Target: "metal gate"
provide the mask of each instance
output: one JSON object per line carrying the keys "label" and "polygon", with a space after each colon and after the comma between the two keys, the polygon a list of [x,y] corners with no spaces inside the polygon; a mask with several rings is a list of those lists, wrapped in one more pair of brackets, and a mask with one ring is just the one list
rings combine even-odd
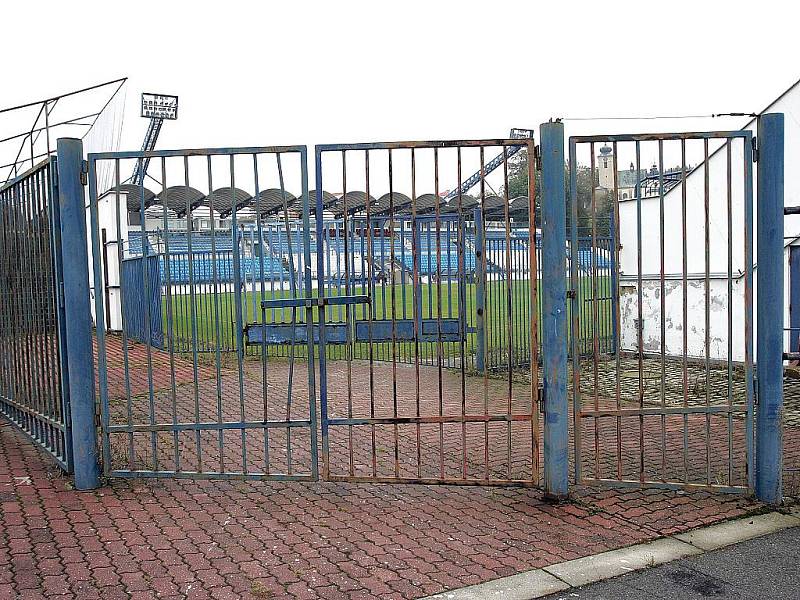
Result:
{"label": "metal gate", "polygon": [[[539,481],[537,239],[532,167],[507,161],[522,146],[533,157],[532,140],[505,140],[317,146],[315,191],[308,191],[305,147],[101,153],[88,157],[94,256],[102,258],[99,232],[120,243],[95,264],[95,304],[104,468],[106,475],[317,479],[318,473],[316,402],[318,394],[324,479],[536,485]],[[152,157],[154,191],[125,183],[121,173]],[[461,190],[462,172],[480,171],[478,199],[459,191],[448,204],[441,200],[442,184]],[[525,211],[512,212],[508,171],[517,168],[526,182]],[[99,164],[111,165],[114,183],[108,191],[97,190]],[[144,298],[161,298],[132,310],[129,286],[144,287]],[[494,179],[486,177],[486,152],[502,153]],[[499,195],[486,193],[493,183]]]}
{"label": "metal gate", "polygon": [[[152,477],[156,476],[314,480],[318,478],[315,351],[319,330],[313,314],[310,235],[303,236],[299,248],[290,238],[286,264],[247,246],[244,225],[260,227],[267,208],[274,209],[276,200],[283,220],[289,222],[290,189],[299,190],[300,205],[292,207],[309,230],[306,146],[246,148],[102,153],[89,155],[89,175],[99,390],[104,473],[121,477]],[[131,172],[142,159],[152,159],[149,176],[157,182],[155,191],[125,183],[123,172]],[[137,312],[126,306],[128,286],[143,286],[143,323],[125,323]],[[116,253],[106,253],[107,264],[103,264],[99,231],[116,241]],[[98,190],[98,170],[110,166],[112,183],[109,190]],[[265,349],[276,342],[289,348],[286,357],[272,357]],[[163,341],[153,339],[154,321],[163,323]],[[277,289],[270,273],[285,275]],[[132,277],[129,264],[137,265],[142,271]],[[106,313],[117,327],[106,327]],[[150,285],[161,285],[154,295]],[[162,302],[146,301],[155,296]]]}
{"label": "metal gate", "polygon": [[[320,312],[320,397],[324,478],[329,480],[438,483],[535,485],[539,482],[538,347],[536,233],[532,168],[521,162],[526,181],[524,242],[515,236],[509,188],[509,149],[522,146],[533,159],[533,140],[376,143],[316,146],[316,230],[320,304],[327,307]],[[342,215],[335,228],[341,259],[337,277],[332,279],[323,242],[332,229],[325,221],[325,212]],[[474,352],[486,357],[489,331],[500,332],[497,365],[505,368],[496,377],[484,359],[476,373],[471,367]],[[499,153],[501,169],[494,182],[499,194],[489,194],[486,152]],[[478,198],[469,197],[460,185],[471,171],[478,171]],[[496,233],[492,263],[487,259],[487,231]],[[342,361],[326,360],[335,344],[343,346]],[[530,368],[518,367],[517,352],[527,351]],[[338,306],[330,305],[341,295],[362,301]],[[336,200],[327,205],[327,189],[341,190]],[[527,270],[512,268],[523,263],[513,253],[525,253]],[[449,190],[457,190],[449,203],[442,200]]]}
{"label": "metal gate", "polygon": [[63,300],[59,295],[62,268],[56,158],[49,158],[0,188],[0,344],[3,350],[0,360],[0,414],[11,420],[52,456],[68,472],[72,472],[72,446],[68,387],[62,367],[66,364]]}
{"label": "metal gate", "polygon": [[[750,490],[753,482],[753,414],[754,398],[753,347],[753,223],[752,136],[748,130],[698,133],[589,136],[569,138],[570,193],[571,307],[572,332],[589,331],[591,343],[589,355],[581,355],[578,336],[572,335],[574,475],[577,482],[684,488],[698,487],[732,491]],[[608,235],[617,242],[612,249],[618,276],[607,282],[599,261],[604,257],[601,239]],[[602,348],[599,331],[613,324],[616,343],[610,350]],[[590,169],[592,185],[588,189],[579,187],[580,169]],[[600,231],[600,222],[614,223],[614,232]],[[602,302],[609,288],[615,303]],[[588,302],[592,311],[582,311],[581,302]]]}

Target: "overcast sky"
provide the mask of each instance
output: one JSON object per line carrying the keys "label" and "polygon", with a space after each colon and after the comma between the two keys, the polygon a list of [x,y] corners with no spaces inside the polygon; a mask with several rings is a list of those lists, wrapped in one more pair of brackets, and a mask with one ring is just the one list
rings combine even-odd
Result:
{"label": "overcast sky", "polygon": [[[180,120],[164,124],[158,148],[321,143],[412,139],[488,138],[506,136],[510,127],[535,127],[550,118],[702,114],[760,110],[798,78],[796,21],[782,2],[620,2],[605,1],[514,2],[506,1],[300,2],[193,2],[8,2],[4,7],[4,31],[0,44],[4,59],[0,107],[5,107],[122,76],[128,77],[122,148],[139,149],[147,122],[138,116],[141,90],[180,95]],[[743,119],[698,121],[567,121],[567,133],[724,128],[742,124]]]}

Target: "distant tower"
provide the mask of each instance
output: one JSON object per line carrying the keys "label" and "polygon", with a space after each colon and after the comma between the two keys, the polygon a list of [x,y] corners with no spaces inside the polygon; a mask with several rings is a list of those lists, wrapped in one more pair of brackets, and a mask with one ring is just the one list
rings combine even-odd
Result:
{"label": "distant tower", "polygon": [[597,158],[597,162],[599,186],[606,189],[611,190],[614,188],[614,165],[613,152],[611,146],[605,145],[600,148]]}

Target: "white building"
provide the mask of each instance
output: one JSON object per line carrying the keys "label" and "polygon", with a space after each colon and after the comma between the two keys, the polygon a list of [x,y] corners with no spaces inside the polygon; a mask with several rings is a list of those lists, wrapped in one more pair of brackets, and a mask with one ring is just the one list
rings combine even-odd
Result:
{"label": "white building", "polygon": [[[687,353],[689,357],[705,358],[706,330],[706,305],[708,309],[710,359],[727,360],[729,339],[732,343],[731,359],[738,362],[744,359],[745,288],[744,281],[744,205],[743,146],[741,141],[732,144],[731,211],[728,210],[727,149],[711,141],[708,161],[710,226],[708,230],[709,302],[706,297],[705,163],[701,163],[689,172],[685,183],[686,207]],[[638,351],[639,283],[641,275],[642,350],[646,353],[660,353],[662,343],[662,315],[664,320],[666,355],[677,356],[683,355],[684,321],[684,243],[682,211],[683,184],[679,183],[664,195],[664,311],[661,296],[660,204],[659,195],[644,197],[640,200],[619,198],[621,349],[629,351]],[[800,159],[800,85],[799,81],[762,111],[785,113],[785,206],[800,205],[800,177],[793,167]],[[787,216],[784,221],[784,284],[785,326],[800,327],[800,216]],[[757,253],[757,165],[752,164],[754,201],[753,210],[753,347],[755,352]],[[733,275],[729,291],[728,263],[729,215],[731,227]],[[637,205],[641,204],[641,274],[638,265]],[[757,134],[757,123],[754,118],[743,128]],[[792,337],[792,350],[799,351],[796,332]],[[790,269],[790,254],[795,251],[795,268]],[[790,296],[795,287],[795,307],[791,307]],[[785,348],[789,349],[790,333],[785,333]],[[732,333],[729,337],[729,311],[732,315]]]}

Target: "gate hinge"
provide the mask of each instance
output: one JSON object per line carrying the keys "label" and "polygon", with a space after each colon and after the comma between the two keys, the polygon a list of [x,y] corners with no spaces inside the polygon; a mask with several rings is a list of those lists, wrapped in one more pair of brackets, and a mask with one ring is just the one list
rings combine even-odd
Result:
{"label": "gate hinge", "polygon": [[538,409],[539,413],[543,414],[546,412],[545,389],[543,385],[541,385],[537,388],[538,394],[537,392],[537,397]]}
{"label": "gate hinge", "polygon": [[65,300],[64,285],[63,281],[58,284],[57,288],[58,296],[58,305],[59,309],[63,309],[65,306]]}
{"label": "gate hinge", "polygon": [[81,164],[80,180],[82,185],[88,185],[88,161],[83,160]]}
{"label": "gate hinge", "polygon": [[541,170],[542,166],[541,161],[540,146],[538,145],[534,145],[534,162],[536,170]]}
{"label": "gate hinge", "polygon": [[754,406],[758,406],[759,404],[758,385],[758,379],[754,375],[753,380],[753,402]]}
{"label": "gate hinge", "polygon": [[758,139],[755,135],[751,140],[752,147],[752,151],[753,163],[757,163],[759,158],[759,154]]}

